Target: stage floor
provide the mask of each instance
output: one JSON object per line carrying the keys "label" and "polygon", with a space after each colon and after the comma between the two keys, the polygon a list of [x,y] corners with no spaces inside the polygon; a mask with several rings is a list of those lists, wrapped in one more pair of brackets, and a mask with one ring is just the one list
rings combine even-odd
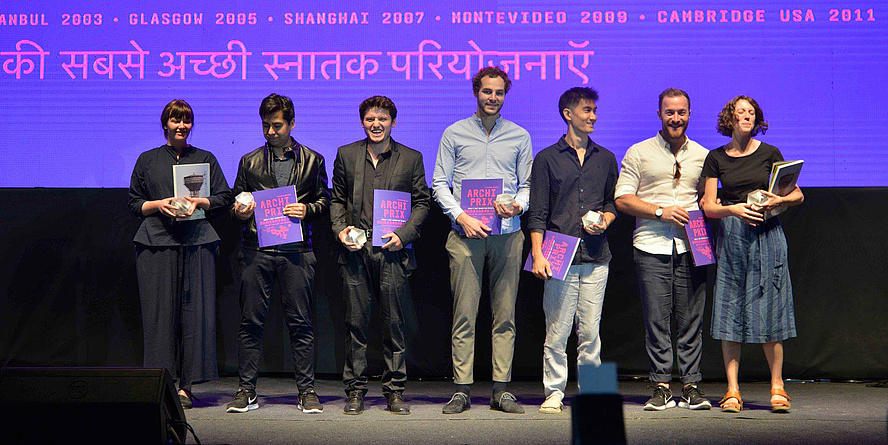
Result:
{"label": "stage floor", "polygon": [[[440,409],[450,398],[452,385],[444,381],[409,381],[405,397],[412,407],[412,415],[398,416],[387,412],[378,381],[371,381],[371,390],[365,399],[365,412],[357,417],[342,414],[345,398],[341,381],[319,380],[315,385],[325,409],[322,414],[304,414],[295,407],[297,400],[292,379],[268,377],[259,380],[259,409],[244,414],[226,414],[225,407],[237,388],[237,378],[227,377],[221,380],[194,386],[199,401],[185,415],[203,444],[423,444],[566,444],[571,441],[570,407],[556,416],[536,412],[543,399],[541,382],[512,382],[510,389],[526,407],[523,416],[489,410],[490,382],[473,385],[472,408],[461,414],[444,416]],[[676,407],[662,412],[644,412],[643,405],[650,393],[645,382],[620,381],[619,389],[624,398],[624,415],[627,438],[631,444],[741,443],[746,444],[888,444],[888,389],[850,383],[787,383],[787,392],[792,396],[792,413],[774,414],[770,412],[768,384],[764,383],[747,383],[740,385],[745,404],[741,414],[723,414],[717,408],[707,411],[692,411]],[[701,388],[715,406],[725,390],[724,382],[702,383]],[[575,383],[571,382],[568,398],[576,393]]]}

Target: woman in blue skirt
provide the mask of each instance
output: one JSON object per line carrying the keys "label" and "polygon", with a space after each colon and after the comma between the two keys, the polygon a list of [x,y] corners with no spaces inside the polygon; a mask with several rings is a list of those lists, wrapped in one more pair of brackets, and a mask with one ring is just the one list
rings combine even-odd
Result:
{"label": "woman in blue skirt", "polygon": [[768,201],[758,205],[747,204],[747,195],[756,190],[767,190],[772,165],[784,159],[778,148],[754,139],[759,132],[764,133],[769,127],[756,100],[746,96],[737,96],[725,105],[719,116],[717,128],[720,134],[732,137],[728,144],[711,151],[705,160],[702,175],[706,181],[702,207],[706,216],[720,221],[717,242],[717,277],[713,302],[712,337],[721,341],[728,384],[727,392],[720,403],[723,412],[741,412],[743,403],[739,391],[738,377],[742,343],[762,343],[771,374],[771,404],[773,412],[788,412],[791,400],[785,391],[782,375],[783,355],[782,341],[796,336],[791,283],[788,268],[786,239],[777,217],[765,219],[764,214],[771,209],[802,204],[804,197],[797,185],[788,195],[780,196],[765,192]]}

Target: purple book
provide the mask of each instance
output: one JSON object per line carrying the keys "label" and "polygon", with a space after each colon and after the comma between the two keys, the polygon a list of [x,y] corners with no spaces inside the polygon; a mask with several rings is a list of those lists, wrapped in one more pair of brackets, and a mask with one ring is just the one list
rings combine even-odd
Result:
{"label": "purple book", "polygon": [[[545,258],[549,261],[552,272],[552,278],[560,280],[564,279],[574,258],[577,249],[580,243],[580,238],[575,237],[547,230],[544,237],[542,245],[542,252]],[[532,253],[529,254],[524,267],[525,271],[532,272],[533,260]]]}
{"label": "purple book", "polygon": [[685,226],[685,230],[687,235],[692,256],[695,266],[703,266],[715,263],[715,253],[713,243],[708,226],[702,211],[698,210],[689,210],[689,222]]}
{"label": "purple book", "polygon": [[374,189],[373,227],[372,234],[372,246],[380,247],[390,240],[388,239],[383,239],[382,236],[403,226],[410,217],[412,209],[411,202],[411,196],[408,192]]}
{"label": "purple book", "polygon": [[259,247],[265,247],[303,241],[303,234],[300,220],[296,218],[291,218],[283,214],[283,209],[286,205],[297,203],[295,185],[252,192],[256,205],[254,213],[258,237]]}
{"label": "purple book", "polygon": [[[468,215],[479,220],[492,229],[490,235],[496,235],[501,234],[501,218],[497,215],[494,207],[494,203],[497,196],[503,192],[503,179],[462,179],[461,184],[462,195],[461,198],[461,207]],[[461,232],[461,226],[458,227]]]}

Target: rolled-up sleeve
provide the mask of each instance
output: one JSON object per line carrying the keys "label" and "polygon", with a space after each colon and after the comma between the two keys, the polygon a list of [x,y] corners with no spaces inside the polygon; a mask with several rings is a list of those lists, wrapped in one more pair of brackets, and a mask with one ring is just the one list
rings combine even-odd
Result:
{"label": "rolled-up sleeve", "polygon": [[530,179],[529,199],[530,203],[530,209],[528,219],[528,231],[544,232],[547,227],[547,223],[549,216],[549,186],[550,182],[549,165],[545,158],[538,156],[537,160],[533,164]]}
{"label": "rolled-up sleeve", "polygon": [[637,152],[632,146],[627,152],[622,162],[622,166],[616,186],[615,191],[615,197],[618,198],[624,195],[633,195],[637,194],[640,181],[639,163],[637,157]]}

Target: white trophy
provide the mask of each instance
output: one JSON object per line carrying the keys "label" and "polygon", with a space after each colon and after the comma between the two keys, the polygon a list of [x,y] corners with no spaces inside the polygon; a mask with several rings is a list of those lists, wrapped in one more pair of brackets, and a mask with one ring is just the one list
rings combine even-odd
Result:
{"label": "white trophy", "polygon": [[588,227],[594,225],[599,225],[603,224],[604,220],[603,219],[603,215],[595,211],[589,210],[582,218],[583,227]]}
{"label": "white trophy", "polygon": [[756,190],[747,194],[747,203],[752,205],[756,211],[763,204],[768,201],[768,197],[763,190]]}
{"label": "white trophy", "polygon": [[248,206],[255,202],[252,192],[245,191],[240,193],[236,196],[235,200],[243,206]]}
{"label": "white trophy", "polygon": [[367,240],[366,230],[356,228],[352,228],[346,235],[346,242],[357,244],[358,248],[363,248],[363,247]]}
{"label": "white trophy", "polygon": [[508,208],[512,206],[512,204],[516,202],[514,198],[511,194],[503,193],[496,196],[495,202],[500,204]]}
{"label": "white trophy", "polygon": [[173,213],[178,217],[184,217],[188,216],[188,210],[191,205],[189,201],[181,197],[177,197],[171,200],[171,204],[174,208]]}

